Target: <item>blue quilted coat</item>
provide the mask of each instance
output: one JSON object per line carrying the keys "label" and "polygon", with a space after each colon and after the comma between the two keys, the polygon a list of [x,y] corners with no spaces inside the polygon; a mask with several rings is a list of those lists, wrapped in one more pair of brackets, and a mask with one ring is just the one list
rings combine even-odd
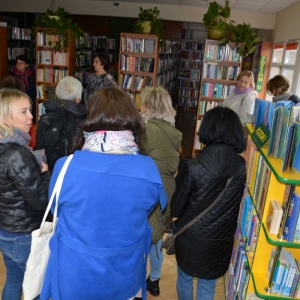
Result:
{"label": "blue quilted coat", "polygon": [[205,147],[196,158],[188,162],[187,166],[180,176],[178,185],[171,201],[171,216],[178,218],[172,225],[175,232],[177,231],[199,214],[215,200],[224,188],[228,179],[233,176],[233,178],[222,197],[215,206],[198,221],[176,238],[176,256],[177,262],[182,270],[186,273],[192,276],[203,279],[215,279],[225,274],[229,266],[234,239],[234,234],[236,230],[239,208],[245,186],[246,174],[246,168],[244,159],[230,146],[223,145],[214,145]]}

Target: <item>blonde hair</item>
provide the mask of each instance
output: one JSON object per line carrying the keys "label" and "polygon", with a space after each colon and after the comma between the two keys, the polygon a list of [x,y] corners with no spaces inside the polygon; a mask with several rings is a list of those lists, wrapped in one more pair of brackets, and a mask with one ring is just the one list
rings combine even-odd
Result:
{"label": "blonde hair", "polygon": [[17,111],[19,103],[23,97],[27,98],[30,104],[32,102],[31,101],[28,95],[16,89],[5,88],[0,90],[0,137],[3,138],[8,136],[12,136],[13,132],[13,127],[4,123],[4,120],[8,118],[13,116],[13,113]]}
{"label": "blonde hair", "polygon": [[148,121],[152,119],[157,118],[165,120],[169,122],[173,125],[175,124],[175,120],[176,112],[172,106],[172,101],[170,96],[167,90],[165,90],[163,86],[158,86],[156,87],[146,87],[142,90],[141,95],[141,105],[145,108],[145,112],[142,113],[142,117],[144,121]]}
{"label": "blonde hair", "polygon": [[245,70],[241,72],[240,72],[238,76],[237,77],[237,81],[238,81],[244,76],[245,76],[249,77],[250,81],[250,85],[254,91],[255,87],[255,85],[253,72],[249,70]]}

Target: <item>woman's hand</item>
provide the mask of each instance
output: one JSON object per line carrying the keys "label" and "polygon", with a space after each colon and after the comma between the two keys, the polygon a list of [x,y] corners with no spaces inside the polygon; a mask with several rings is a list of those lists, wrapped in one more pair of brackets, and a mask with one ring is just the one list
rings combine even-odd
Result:
{"label": "woman's hand", "polygon": [[46,162],[41,162],[41,171],[42,173],[46,171],[48,171],[48,164],[44,163]]}

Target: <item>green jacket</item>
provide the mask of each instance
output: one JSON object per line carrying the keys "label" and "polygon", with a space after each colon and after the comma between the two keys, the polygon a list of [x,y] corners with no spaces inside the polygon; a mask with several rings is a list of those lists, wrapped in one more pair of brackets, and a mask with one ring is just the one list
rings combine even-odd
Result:
{"label": "green jacket", "polygon": [[146,123],[146,127],[147,135],[144,141],[144,145],[146,152],[146,154],[153,158],[157,165],[159,170],[168,199],[167,206],[161,217],[160,206],[158,204],[148,218],[153,231],[152,234],[152,243],[156,244],[163,235],[163,230],[167,229],[172,221],[172,218],[170,214],[170,203],[172,196],[175,191],[175,181],[174,176],[178,170],[179,160],[179,153],[181,145],[182,133],[173,127],[172,127],[170,123],[161,119],[152,119]]}

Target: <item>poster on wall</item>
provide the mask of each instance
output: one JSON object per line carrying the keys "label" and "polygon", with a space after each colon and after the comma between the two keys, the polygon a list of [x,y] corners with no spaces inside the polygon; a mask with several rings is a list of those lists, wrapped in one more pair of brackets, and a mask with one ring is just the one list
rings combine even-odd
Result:
{"label": "poster on wall", "polygon": [[256,90],[257,92],[261,92],[262,90],[264,77],[266,64],[267,57],[265,56],[261,56],[260,58],[259,65],[259,69],[257,81],[256,86]]}

